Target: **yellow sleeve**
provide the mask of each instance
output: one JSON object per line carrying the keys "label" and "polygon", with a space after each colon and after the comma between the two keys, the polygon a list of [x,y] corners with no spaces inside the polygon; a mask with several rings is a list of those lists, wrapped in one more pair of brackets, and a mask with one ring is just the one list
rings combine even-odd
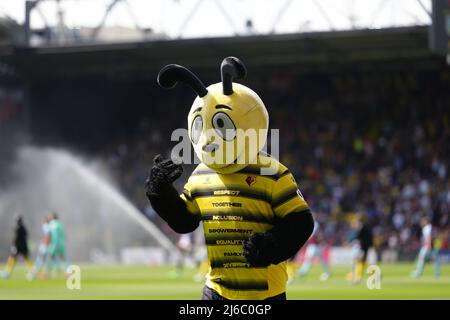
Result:
{"label": "yellow sleeve", "polygon": [[186,204],[187,209],[191,214],[196,215],[200,215],[200,210],[196,201],[191,196],[191,187],[189,181],[185,184],[182,194],[180,196],[181,198]]}
{"label": "yellow sleeve", "polygon": [[279,177],[272,190],[272,208],[274,212],[276,217],[283,218],[288,214],[292,212],[298,211],[302,211],[308,209],[308,205],[299,189],[295,180],[292,174],[287,170]]}

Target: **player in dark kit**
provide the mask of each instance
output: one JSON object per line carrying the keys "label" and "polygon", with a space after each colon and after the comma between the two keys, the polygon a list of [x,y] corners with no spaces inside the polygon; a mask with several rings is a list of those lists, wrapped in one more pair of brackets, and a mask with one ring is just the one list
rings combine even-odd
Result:
{"label": "player in dark kit", "polygon": [[357,235],[358,240],[360,241],[362,253],[363,253],[362,258],[363,263],[365,263],[367,259],[368,250],[372,247],[373,242],[373,238],[372,231],[369,225],[367,224],[362,224],[362,225]]}
{"label": "player in dark kit", "polygon": [[359,252],[356,264],[353,278],[353,282],[359,282],[362,278],[363,273],[366,265],[367,257],[369,249],[373,246],[373,235],[371,227],[368,223],[364,223],[361,217],[358,217],[353,223],[353,227],[356,231],[356,239],[359,244]]}
{"label": "player in dark kit", "polygon": [[11,276],[18,257],[21,256],[23,257],[28,268],[30,272],[33,266],[31,261],[28,256],[29,251],[27,242],[28,240],[28,235],[26,227],[24,225],[22,217],[19,216],[17,219],[13,244],[11,248],[11,254],[8,259],[6,269],[3,273],[3,278],[7,279]]}

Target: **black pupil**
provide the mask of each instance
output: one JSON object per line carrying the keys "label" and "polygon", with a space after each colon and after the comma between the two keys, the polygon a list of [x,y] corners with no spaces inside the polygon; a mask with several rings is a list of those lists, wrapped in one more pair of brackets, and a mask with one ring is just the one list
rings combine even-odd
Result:
{"label": "black pupil", "polygon": [[218,120],[217,118],[217,123],[218,127],[223,128],[224,127],[224,123],[223,119],[219,118]]}

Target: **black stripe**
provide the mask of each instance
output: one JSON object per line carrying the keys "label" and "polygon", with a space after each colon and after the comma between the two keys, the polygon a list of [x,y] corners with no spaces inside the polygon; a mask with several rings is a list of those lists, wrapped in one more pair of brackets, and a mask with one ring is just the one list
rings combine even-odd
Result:
{"label": "black stripe", "polygon": [[187,200],[189,201],[193,201],[192,197],[184,190],[183,193]]}
{"label": "black stripe", "polygon": [[215,280],[212,280],[216,283],[228,289],[234,290],[249,291],[265,291],[269,289],[268,281],[264,280],[259,281],[255,280],[239,280],[241,281],[235,280],[226,280],[219,279]]}
{"label": "black stripe", "polygon": [[273,202],[272,205],[273,208],[277,207],[290,200],[294,198],[294,197],[298,197],[297,190],[297,188],[293,189],[295,190],[289,190],[276,201]]}
{"label": "black stripe", "polygon": [[291,173],[290,172],[287,168],[285,171],[280,174],[278,179],[280,179],[280,178],[285,176]]}
{"label": "black stripe", "polygon": [[222,268],[227,269],[267,269],[267,267],[255,266],[251,265],[250,263],[246,261],[244,257],[240,258],[242,259],[237,258],[221,259],[211,259],[210,261],[210,265],[212,269]]}
{"label": "black stripe", "polygon": [[[269,175],[262,175],[261,172],[262,167],[256,167],[248,166],[235,173],[237,174],[241,174],[256,175],[260,177],[271,179],[271,180],[276,181],[280,179],[282,177],[290,173],[291,172],[287,169],[281,173],[277,174]],[[195,171],[190,175],[194,176],[203,175],[207,175],[218,174],[215,171],[207,169],[202,169],[200,170]]]}
{"label": "black stripe", "polygon": [[248,166],[246,167],[236,173],[242,174],[246,174],[255,175],[271,179],[275,181],[277,180],[277,176],[275,175],[261,175],[261,168],[259,167],[252,167]]}
{"label": "black stripe", "polygon": [[238,173],[245,174],[249,174],[258,175],[258,176],[267,178],[271,179],[275,181],[279,180],[280,178],[290,173],[288,169],[287,169],[281,173],[279,173],[271,175],[262,175],[261,172],[262,167],[256,167],[248,166],[237,172]]}
{"label": "black stripe", "polygon": [[[208,189],[200,191],[195,191],[191,192],[191,197],[194,199],[200,197],[219,197],[223,196],[238,197],[243,197],[248,198],[265,201],[266,202],[271,203],[271,200],[267,195],[253,191],[248,190],[244,190],[240,188],[234,188],[230,186],[226,186],[228,187],[221,187],[212,189]],[[232,191],[239,191],[239,194],[237,195],[224,194],[220,195],[214,195],[215,190],[216,191],[225,191],[223,190]]]}
{"label": "black stripe", "polygon": [[[223,213],[220,212],[216,213],[208,213],[202,215],[202,221],[231,221],[248,222],[252,222],[269,224],[273,224],[272,220],[265,216],[261,214],[255,215],[249,212],[231,212]],[[227,219],[224,217],[235,217],[238,219]]]}

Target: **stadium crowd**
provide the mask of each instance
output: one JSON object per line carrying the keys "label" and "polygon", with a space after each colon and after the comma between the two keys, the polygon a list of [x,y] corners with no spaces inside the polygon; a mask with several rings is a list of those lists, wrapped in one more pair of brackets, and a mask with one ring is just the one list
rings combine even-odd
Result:
{"label": "stadium crowd", "polygon": [[[448,233],[450,210],[450,89],[450,73],[447,69],[438,73],[429,71],[341,72],[334,74],[297,75],[292,72],[282,72],[249,84],[260,95],[269,111],[271,128],[280,128],[280,160],[289,167],[297,179],[301,190],[323,228],[324,237],[331,245],[347,244],[349,229],[348,218],[361,213],[373,227],[375,248],[379,250],[387,248],[397,250],[406,254],[416,252],[420,239],[419,219],[425,215],[429,216],[442,237],[444,246],[448,246]],[[153,157],[159,153],[170,154],[170,134],[173,129],[186,126],[186,117],[193,97],[171,94],[163,95],[163,102],[154,104],[152,115],[142,120],[135,133],[127,137],[123,137],[105,148],[102,155],[114,173],[122,191],[130,197],[138,207],[169,235],[170,231],[153,211],[143,193],[143,184]],[[194,166],[186,166],[185,174],[176,183],[180,190]]]}

